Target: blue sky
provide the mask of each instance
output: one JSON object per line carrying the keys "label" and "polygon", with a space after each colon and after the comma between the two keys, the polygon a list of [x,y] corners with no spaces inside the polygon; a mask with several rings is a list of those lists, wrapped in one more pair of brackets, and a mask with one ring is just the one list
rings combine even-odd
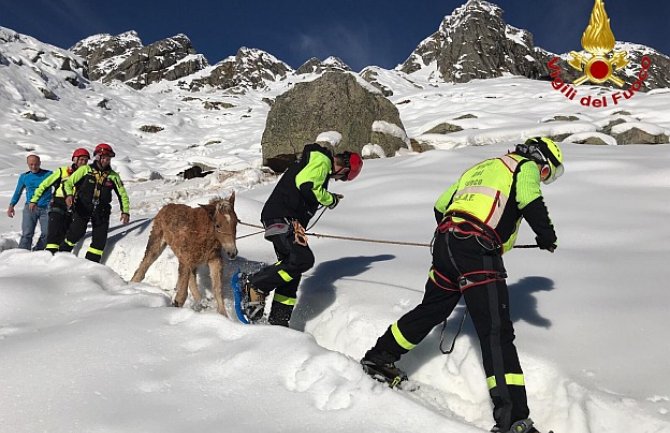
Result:
{"label": "blue sky", "polygon": [[[165,0],[152,2],[139,0],[0,0],[0,25],[34,37],[42,41],[65,48],[90,35],[98,33],[116,34],[129,30],[136,30],[145,45],[178,33],[187,34],[198,52],[204,54],[212,64],[234,54],[240,46],[259,48],[272,54],[296,68],[312,56],[323,58],[332,55],[340,57],[356,71],[369,64],[392,68],[406,59],[419,42],[437,30],[444,16],[449,14],[466,0],[423,1],[313,0],[245,0]],[[554,52],[564,52],[580,48],[580,38],[587,24],[594,0],[500,0],[495,2],[505,10],[504,19],[509,24],[532,31],[537,45]],[[670,0],[606,0],[605,4],[615,37],[620,40],[648,45],[670,55],[670,39],[668,30]]]}

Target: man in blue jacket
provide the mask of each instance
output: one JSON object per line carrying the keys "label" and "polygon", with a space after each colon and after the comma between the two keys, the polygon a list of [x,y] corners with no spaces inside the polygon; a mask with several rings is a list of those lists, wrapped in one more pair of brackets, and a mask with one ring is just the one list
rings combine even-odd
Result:
{"label": "man in blue jacket", "polygon": [[14,194],[10,200],[10,204],[7,210],[7,215],[12,219],[15,214],[15,205],[17,204],[24,189],[26,190],[26,205],[23,210],[22,231],[19,248],[31,250],[35,229],[39,220],[41,233],[38,241],[33,250],[42,250],[45,248],[48,225],[48,207],[51,200],[51,192],[49,191],[43,195],[37,203],[37,207],[32,211],[28,205],[35,191],[43,180],[52,173],[51,171],[41,169],[41,162],[39,156],[32,154],[27,157],[28,171],[20,175]]}

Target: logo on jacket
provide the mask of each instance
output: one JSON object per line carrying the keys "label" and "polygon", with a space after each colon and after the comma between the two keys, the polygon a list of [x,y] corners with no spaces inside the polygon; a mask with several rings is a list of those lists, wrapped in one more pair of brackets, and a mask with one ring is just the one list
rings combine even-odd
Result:
{"label": "logo on jacket", "polygon": [[[551,73],[553,89],[562,92],[567,99],[574,100],[577,95],[576,87],[587,82],[598,85],[605,83],[610,83],[622,88],[625,83],[617,74],[630,64],[627,53],[623,51],[614,51],[616,41],[610,26],[610,20],[607,14],[603,0],[595,0],[589,23],[581,38],[581,43],[585,54],[574,51],[570,52],[567,59],[568,66],[583,74],[571,83],[567,83],[561,79],[561,69],[558,62],[562,59],[555,57],[547,63]],[[639,71],[637,80],[627,89],[623,92],[617,91],[607,95],[596,97],[588,95],[579,99],[581,105],[597,108],[605,108],[608,104],[617,105],[622,99],[627,100],[633,97],[644,85],[644,81],[648,76],[648,71],[651,65],[651,59],[647,56],[643,56],[641,60],[642,69]]]}

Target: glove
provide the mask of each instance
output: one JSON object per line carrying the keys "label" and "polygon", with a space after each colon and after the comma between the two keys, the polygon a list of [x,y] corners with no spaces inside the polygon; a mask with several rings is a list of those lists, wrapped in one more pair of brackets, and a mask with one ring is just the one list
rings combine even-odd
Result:
{"label": "glove", "polygon": [[329,206],[328,204],[328,208],[332,210],[333,209],[338,205],[339,201],[343,199],[344,196],[340,194],[332,193],[333,201]]}
{"label": "glove", "polygon": [[551,239],[544,238],[537,236],[535,239],[538,246],[541,250],[546,250],[553,253],[554,251],[557,247],[554,240],[549,240]]}

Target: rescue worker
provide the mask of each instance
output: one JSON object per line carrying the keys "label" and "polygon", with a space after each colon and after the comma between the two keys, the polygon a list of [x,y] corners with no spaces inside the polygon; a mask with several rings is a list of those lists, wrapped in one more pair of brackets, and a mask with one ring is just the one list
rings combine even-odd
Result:
{"label": "rescue worker", "polygon": [[516,146],[514,151],[501,157],[485,160],[469,169],[437,199],[434,210],[438,225],[434,242],[432,264],[421,303],[390,326],[360,361],[366,373],[393,386],[408,378],[394,363],[423,340],[432,329],[449,317],[462,295],[477,332],[496,424],[491,432],[538,433],[529,417],[524,378],[513,341],[515,337],[508,307],[509,300],[502,254],[513,248],[521,220],[525,218],[536,235],[536,242],[540,249],[552,252],[557,248],[557,238],[541,193],[540,182],[549,184],[564,173],[562,152],[550,138],[536,137]]}
{"label": "rescue worker", "polygon": [[37,206],[38,202],[44,193],[50,191],[53,186],[53,193],[48,215],[48,231],[46,241],[46,250],[54,253],[58,251],[72,220],[72,213],[65,202],[65,198],[64,181],[77,169],[88,162],[90,158],[90,154],[85,148],[77,148],[72,155],[72,164],[68,166],[62,166],[45,179],[40,184],[33,195],[30,202],[30,208],[32,212]]}
{"label": "rescue worker", "polygon": [[112,193],[116,193],[121,209],[120,221],[124,224],[128,224],[130,220],[128,195],[119,174],[112,170],[110,163],[115,154],[110,145],[105,143],[99,143],[94,150],[94,161],[89,165],[84,165],[80,167],[65,180],[64,185],[66,205],[73,210],[73,219],[64,240],[61,244],[59,250],[69,252],[84,235],[89,221],[92,226],[92,241],[85,256],[89,261],[100,262],[107,240],[111,207]]}
{"label": "rescue worker", "polygon": [[344,196],[327,191],[329,179],[349,181],[357,177],[362,169],[363,162],[361,156],[357,153],[347,151],[333,155],[329,149],[316,143],[305,145],[301,158],[290,166],[281,178],[265,204],[261,214],[261,220],[265,229],[265,239],[273,243],[278,260],[275,264],[268,266],[249,276],[242,275],[244,295],[243,308],[251,323],[257,322],[263,317],[265,298],[271,291],[275,290],[268,320],[270,324],[288,327],[292,313],[297,301],[297,290],[303,273],[313,267],[315,258],[307,243],[304,229],[321,205],[333,210]]}
{"label": "rescue worker", "polygon": [[43,250],[45,247],[48,229],[48,205],[51,198],[51,191],[43,195],[34,208],[29,206],[35,192],[41,182],[51,174],[52,171],[41,169],[41,161],[39,156],[31,154],[26,159],[29,170],[20,175],[13,195],[7,210],[8,217],[13,218],[15,215],[15,206],[20,199],[22,191],[25,189],[26,193],[26,206],[24,206],[22,220],[22,232],[18,247],[22,249],[31,250],[33,246],[32,244],[36,226],[39,220],[41,233],[37,242],[34,247],[34,250]]}

